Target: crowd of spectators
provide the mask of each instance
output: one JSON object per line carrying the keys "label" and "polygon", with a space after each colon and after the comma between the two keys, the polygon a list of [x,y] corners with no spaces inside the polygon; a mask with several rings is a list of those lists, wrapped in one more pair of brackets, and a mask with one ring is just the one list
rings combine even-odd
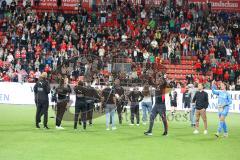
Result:
{"label": "crowd of spectators", "polygon": [[[125,84],[134,82],[138,83],[153,82],[158,73],[166,70],[163,64],[167,60],[174,64],[181,64],[181,56],[197,57],[198,61],[195,65],[197,72],[202,72],[203,77],[210,72],[213,76],[205,81],[210,83],[211,80],[221,80],[233,85],[240,85],[239,81],[240,69],[240,39],[239,35],[240,15],[236,13],[215,12],[211,12],[211,8],[201,5],[185,7],[175,6],[170,6],[163,4],[157,6],[134,5],[127,1],[118,1],[118,3],[109,3],[98,6],[95,10],[90,12],[83,8],[79,8],[78,14],[74,15],[50,12],[48,13],[36,13],[28,2],[26,6],[20,8],[14,0],[10,5],[2,5],[0,13],[0,81],[27,82],[35,82],[43,71],[47,72],[49,78],[52,82],[56,81],[63,75],[69,77],[70,81],[74,83],[83,77],[90,81],[104,84],[105,81],[112,81],[116,76]],[[123,63],[122,69],[116,68],[114,63]],[[192,81],[193,77],[188,77],[187,82]]]}

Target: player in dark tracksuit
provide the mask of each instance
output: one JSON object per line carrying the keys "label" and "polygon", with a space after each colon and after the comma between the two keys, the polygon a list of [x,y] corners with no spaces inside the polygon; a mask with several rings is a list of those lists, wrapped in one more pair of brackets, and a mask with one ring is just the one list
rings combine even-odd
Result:
{"label": "player in dark tracksuit", "polygon": [[142,101],[144,97],[143,94],[139,91],[138,91],[137,87],[134,87],[133,91],[130,92],[128,96],[129,99],[131,103],[130,107],[131,113],[131,124],[129,125],[134,125],[134,115],[136,115],[137,123],[138,126],[140,121],[139,110],[139,102],[141,102]]}
{"label": "player in dark tracksuit", "polygon": [[155,94],[155,104],[151,112],[150,119],[150,123],[148,131],[143,134],[148,135],[152,135],[152,130],[154,123],[154,121],[157,115],[160,114],[161,117],[163,122],[164,127],[164,131],[163,135],[166,136],[168,133],[168,125],[166,115],[165,95],[166,90],[167,86],[167,85],[166,81],[162,78],[158,80],[157,79]]}
{"label": "player in dark tracksuit", "polygon": [[101,98],[99,95],[99,94],[96,89],[91,86],[91,83],[88,83],[86,87],[87,90],[86,95],[87,111],[87,119],[89,122],[90,127],[92,125],[93,115],[93,111],[95,107],[95,103],[99,102]]}
{"label": "player in dark tracksuit", "polygon": [[177,105],[177,92],[176,92],[174,87],[170,93],[169,92],[170,102],[171,108],[172,110],[171,111],[172,115],[174,115],[176,111]]}
{"label": "player in dark tracksuit", "polygon": [[67,84],[66,79],[62,79],[60,82],[60,84],[57,88],[56,90],[58,99],[57,100],[57,108],[56,125],[56,129],[64,129],[61,125],[62,119],[64,114],[66,110],[67,104],[69,101],[69,96],[71,92],[71,89],[69,85]]}
{"label": "player in dark tracksuit", "polygon": [[119,124],[122,124],[122,113],[124,106],[125,98],[124,93],[124,89],[121,85],[120,87],[120,81],[121,80],[117,79],[115,80],[115,84],[113,88],[114,89],[114,93],[118,96],[116,98],[117,102],[116,103],[117,107],[117,111],[119,120]]}
{"label": "player in dark tracksuit", "polygon": [[187,86],[186,90],[183,95],[182,101],[184,105],[185,113],[186,114],[188,114],[190,111],[191,98],[191,94]]}
{"label": "player in dark tracksuit", "polygon": [[74,89],[74,91],[76,95],[75,109],[74,124],[74,129],[77,129],[77,125],[80,112],[81,112],[81,120],[83,123],[83,129],[86,129],[87,110],[86,96],[87,88],[85,87],[83,82],[81,81],[80,80],[78,84]]}
{"label": "player in dark tracksuit", "polygon": [[54,86],[51,90],[51,95],[52,109],[55,110],[56,110],[57,94],[56,91],[56,87]]}
{"label": "player in dark tracksuit", "polygon": [[36,116],[36,128],[40,128],[39,124],[41,120],[41,116],[44,115],[44,127],[45,129],[49,129],[47,125],[48,121],[48,112],[49,102],[48,95],[50,92],[50,86],[47,80],[46,81],[47,74],[44,72],[41,76],[39,80],[34,86],[35,102],[37,107]]}

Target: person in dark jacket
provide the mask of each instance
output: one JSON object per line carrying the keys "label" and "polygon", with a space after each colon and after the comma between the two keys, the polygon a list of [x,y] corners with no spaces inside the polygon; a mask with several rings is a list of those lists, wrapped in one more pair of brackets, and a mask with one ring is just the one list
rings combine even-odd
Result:
{"label": "person in dark jacket", "polygon": [[39,124],[41,120],[41,116],[44,115],[44,127],[45,129],[49,129],[47,125],[48,121],[48,112],[49,102],[48,95],[50,92],[50,87],[49,83],[46,79],[47,77],[47,73],[45,72],[43,72],[40,78],[40,79],[34,86],[35,102],[37,107],[36,116],[36,128],[40,128]]}
{"label": "person in dark jacket", "polygon": [[81,120],[83,123],[83,128],[85,131],[86,127],[87,110],[86,96],[87,88],[85,87],[83,82],[81,81],[79,81],[77,86],[75,86],[74,91],[76,95],[75,109],[74,124],[74,129],[77,129],[77,124],[80,112],[81,112]]}
{"label": "person in dark jacket", "polygon": [[161,77],[156,81],[155,88],[155,93],[154,97],[155,99],[155,103],[151,112],[150,121],[150,123],[148,131],[144,132],[145,135],[150,136],[152,135],[152,130],[154,123],[154,121],[157,115],[159,114],[162,119],[162,120],[164,127],[164,131],[162,135],[165,136],[168,134],[168,125],[166,115],[165,95],[167,91],[168,88],[170,88],[167,84],[166,80],[162,77]]}
{"label": "person in dark jacket", "polygon": [[87,90],[86,95],[87,111],[87,121],[89,121],[89,123],[90,127],[93,123],[92,121],[93,119],[93,112],[95,107],[95,103],[100,102],[101,97],[100,96],[96,89],[92,87],[90,82],[88,82],[86,88]]}
{"label": "person in dark jacket", "polygon": [[117,111],[119,120],[119,124],[122,124],[122,112],[124,107],[125,97],[124,93],[124,89],[121,85],[120,87],[120,80],[118,79],[116,79],[115,82],[114,88],[113,88],[116,95],[117,102],[116,103],[117,107]]}
{"label": "person in dark jacket", "polygon": [[186,90],[183,94],[183,96],[182,101],[184,105],[185,112],[186,116],[190,111],[191,98],[191,94],[189,90],[189,88],[190,87],[186,86]]}
{"label": "person in dark jacket", "polygon": [[142,93],[143,92],[138,91],[138,88],[135,86],[134,85],[133,91],[130,92],[128,96],[129,99],[131,103],[130,107],[131,113],[131,121],[130,125],[134,125],[134,115],[136,115],[137,122],[137,126],[139,126],[140,119],[139,112],[139,101],[140,103],[143,99],[144,97]]}
{"label": "person in dark jacket", "polygon": [[204,132],[205,136],[208,132],[207,129],[207,121],[206,110],[208,107],[209,102],[208,101],[208,95],[203,89],[203,84],[199,83],[201,84],[198,84],[198,90],[193,98],[193,103],[196,103],[196,124],[194,134],[198,134],[199,132],[199,122],[200,116],[202,117],[204,124],[204,128],[205,128]]}
{"label": "person in dark jacket", "polygon": [[173,116],[176,112],[177,106],[177,93],[174,87],[173,87],[170,93],[169,92],[170,101],[171,109],[171,113]]}
{"label": "person in dark jacket", "polygon": [[115,125],[114,114],[115,116],[116,102],[116,98],[113,88],[111,88],[109,84],[106,85],[108,85],[102,92],[102,103],[104,107],[106,114],[106,130],[109,131],[110,129],[110,121],[112,118],[111,127],[112,125],[112,130],[116,130],[117,129]]}
{"label": "person in dark jacket", "polygon": [[56,129],[64,129],[61,125],[62,119],[64,114],[66,110],[67,104],[69,101],[71,90],[71,89],[68,83],[68,79],[66,77],[65,79],[61,79],[60,82],[60,83],[56,90],[58,98],[57,101],[57,108],[56,125]]}
{"label": "person in dark jacket", "polygon": [[56,93],[56,87],[54,86],[51,90],[51,95],[52,109],[55,110],[56,110],[57,94]]}

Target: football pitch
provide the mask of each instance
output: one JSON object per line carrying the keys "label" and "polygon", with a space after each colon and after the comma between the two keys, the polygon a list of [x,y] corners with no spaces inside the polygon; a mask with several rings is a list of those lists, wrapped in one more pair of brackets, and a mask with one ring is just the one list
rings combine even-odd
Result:
{"label": "football pitch", "polygon": [[[122,126],[117,124],[117,130],[109,131],[105,131],[105,116],[95,119],[92,127],[88,126],[86,131],[82,131],[80,125],[77,131],[73,131],[73,122],[67,122],[63,121],[62,124],[65,130],[56,130],[54,124],[54,119],[49,118],[49,123],[50,130],[39,129],[35,129],[34,123],[35,113],[35,106],[11,105],[6,105],[0,104],[0,160],[88,160],[153,160],[157,159],[172,160],[239,160],[240,154],[240,114],[229,114],[227,121],[229,132],[229,138],[215,138],[214,133],[216,132],[218,121],[217,113],[208,113],[209,135],[203,135],[202,120],[201,123],[201,131],[199,135],[192,135],[193,130],[190,126],[190,123],[184,119],[173,120],[169,121],[169,134],[166,138],[161,135],[163,131],[162,124],[158,121],[154,124],[153,136],[147,137],[142,134],[147,130],[148,125],[133,126],[129,126],[125,120]],[[49,117],[54,116],[53,112],[49,107]],[[115,113],[116,122],[117,122],[117,116]]]}

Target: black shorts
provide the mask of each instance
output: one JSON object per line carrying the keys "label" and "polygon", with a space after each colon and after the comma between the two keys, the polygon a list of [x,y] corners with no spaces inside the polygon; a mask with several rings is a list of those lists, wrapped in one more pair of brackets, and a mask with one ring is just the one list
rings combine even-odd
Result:
{"label": "black shorts", "polygon": [[184,108],[190,108],[190,103],[184,103]]}
{"label": "black shorts", "polygon": [[57,102],[57,97],[52,97],[51,100],[51,102]]}
{"label": "black shorts", "polygon": [[178,102],[174,101],[169,102],[171,103],[171,106],[176,107],[177,107],[177,103]]}

